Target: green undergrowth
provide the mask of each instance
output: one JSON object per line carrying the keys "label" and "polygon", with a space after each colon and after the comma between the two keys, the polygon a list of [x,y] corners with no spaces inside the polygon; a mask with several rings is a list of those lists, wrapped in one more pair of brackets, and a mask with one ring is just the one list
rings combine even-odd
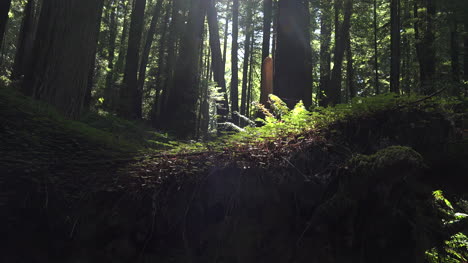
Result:
{"label": "green undergrowth", "polygon": [[442,223],[445,228],[450,229],[455,229],[454,234],[452,234],[437,247],[426,251],[426,255],[428,262],[433,263],[443,262],[448,263],[463,263],[468,261],[468,233],[465,227],[465,231],[458,231],[457,227],[462,226],[462,223],[468,221],[468,201],[463,199],[459,199],[454,202],[445,197],[442,190],[433,191],[433,205],[439,212],[442,218]]}
{"label": "green undergrowth", "polygon": [[468,109],[468,99],[461,99],[453,97],[446,98],[438,97],[426,97],[418,95],[403,96],[390,93],[367,98],[356,98],[347,104],[340,104],[333,107],[317,107],[307,110],[301,101],[291,111],[282,100],[276,96],[270,94],[271,109],[266,109],[263,105],[258,105],[259,110],[263,112],[264,118],[259,118],[255,121],[262,123],[262,127],[254,127],[248,126],[233,134],[227,134],[210,141],[193,141],[185,142],[173,140],[158,143],[159,147],[155,149],[159,152],[163,149],[166,154],[183,154],[201,152],[215,152],[235,150],[236,148],[259,147],[280,141],[287,143],[291,141],[299,141],[312,136],[316,136],[329,127],[333,123],[350,119],[371,117],[378,112],[389,111],[419,111],[439,113],[449,116],[466,113]]}
{"label": "green undergrowth", "polygon": [[275,140],[279,137],[288,138],[296,138],[313,131],[325,130],[329,125],[342,120],[357,118],[364,118],[383,111],[404,111],[419,110],[429,112],[438,112],[446,114],[456,114],[466,112],[468,108],[468,99],[431,97],[431,98],[416,95],[408,96],[398,96],[395,94],[390,93],[368,98],[355,98],[348,104],[340,104],[333,107],[317,107],[307,111],[301,101],[290,111],[278,97],[271,95],[270,100],[272,104],[272,110],[267,110],[261,106],[260,107],[266,117],[263,119],[256,119],[264,124],[262,127],[246,127],[245,131],[231,136],[227,141],[233,143],[237,142],[250,143],[262,142],[271,140]]}

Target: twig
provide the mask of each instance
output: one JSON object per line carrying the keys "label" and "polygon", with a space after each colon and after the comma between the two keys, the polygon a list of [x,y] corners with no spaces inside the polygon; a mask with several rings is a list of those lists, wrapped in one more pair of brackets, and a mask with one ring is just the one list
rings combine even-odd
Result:
{"label": "twig", "polygon": [[403,105],[398,106],[396,109],[398,110],[411,105],[420,103],[429,99],[440,94],[448,88],[446,87],[445,87],[425,97],[415,101],[407,103]]}

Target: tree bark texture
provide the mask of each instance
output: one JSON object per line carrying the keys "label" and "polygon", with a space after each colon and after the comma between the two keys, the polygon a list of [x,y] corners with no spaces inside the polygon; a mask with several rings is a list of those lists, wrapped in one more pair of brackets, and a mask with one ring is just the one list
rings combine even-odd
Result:
{"label": "tree bark texture", "polygon": [[221,51],[218,20],[217,16],[217,12],[215,4],[215,0],[208,0],[210,1],[207,13],[207,16],[209,28],[209,39],[211,51],[212,63],[212,67],[214,80],[221,89],[220,90],[223,94],[224,99],[221,104],[221,108],[218,109],[218,113],[220,116],[220,121],[224,123],[229,111],[229,104],[227,94],[226,83],[224,73],[224,64]]}
{"label": "tree bark texture", "polygon": [[8,15],[11,4],[11,0],[2,0],[0,3],[0,47],[2,46],[4,35],[5,35],[6,27],[8,20]]}
{"label": "tree bark texture", "polygon": [[36,6],[36,0],[28,0],[28,1],[25,7],[20,31],[18,39],[17,49],[13,66],[13,69],[11,79],[16,80],[20,79],[25,74],[25,70],[30,67],[32,51],[35,36],[36,26],[35,12]]}
{"label": "tree bark texture", "polygon": [[146,4],[146,0],[135,0],[132,12],[129,34],[128,46],[126,56],[126,62],[124,74],[123,84],[120,91],[120,97],[118,113],[120,117],[131,119],[140,119],[142,114],[141,107],[142,100],[141,102],[142,93],[138,90],[137,81],[138,67],[140,47],[142,37],[144,22],[144,15]]}
{"label": "tree bark texture", "polygon": [[95,32],[97,23],[100,17],[100,7],[103,0],[50,0],[43,3],[38,29],[33,51],[35,58],[33,63],[26,76],[23,86],[25,91],[36,98],[51,104],[67,116],[73,118],[78,118],[83,108],[84,101],[87,85],[89,70],[93,62],[93,57],[97,41]]}
{"label": "tree bark texture", "polygon": [[238,117],[233,113],[239,111],[238,92],[238,85],[239,81],[238,76],[238,49],[239,17],[239,0],[233,0],[233,5],[232,9],[233,13],[232,30],[232,37],[231,60],[231,70],[232,74],[231,81],[231,89],[230,93],[231,101],[231,108],[232,118],[234,123],[238,123]]}
{"label": "tree bark texture", "polygon": [[180,55],[177,61],[177,67],[174,76],[174,84],[173,91],[169,94],[168,103],[173,109],[167,112],[165,118],[167,118],[166,128],[175,132],[180,136],[184,138],[188,138],[193,137],[196,133],[196,109],[199,87],[199,70],[198,59],[200,55],[200,44],[203,39],[203,26],[205,21],[205,17],[209,4],[209,0],[192,0],[188,20],[183,38],[181,42],[180,51]]}
{"label": "tree bark texture", "polygon": [[307,101],[311,101],[312,91],[312,66],[309,59],[311,52],[309,33],[308,8],[308,1],[296,0],[279,0],[278,5],[277,46],[274,64],[274,88],[275,94],[282,98],[289,107],[294,107],[300,100]]}

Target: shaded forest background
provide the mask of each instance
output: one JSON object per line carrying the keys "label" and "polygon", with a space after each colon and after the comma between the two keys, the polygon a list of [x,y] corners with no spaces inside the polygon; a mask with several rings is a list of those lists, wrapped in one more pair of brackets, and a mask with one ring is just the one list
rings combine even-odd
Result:
{"label": "shaded forest background", "polygon": [[307,107],[325,106],[348,102],[355,98],[390,92],[405,95],[418,93],[429,95],[443,88],[446,95],[465,96],[467,91],[468,69],[468,2],[461,0],[376,0],[370,1],[342,0],[329,1],[219,0],[98,0],[75,1],[6,0],[0,5],[0,73],[3,82],[12,82],[25,94],[52,104],[67,116],[77,119],[89,110],[113,113],[130,120],[143,120],[156,128],[170,130],[184,137],[205,136],[227,122],[242,126],[246,125],[237,114],[254,119],[257,109],[254,105],[263,97],[262,103],[266,103],[268,88],[264,83],[262,92],[262,62],[269,56],[273,58],[274,93],[292,107],[301,99]]}

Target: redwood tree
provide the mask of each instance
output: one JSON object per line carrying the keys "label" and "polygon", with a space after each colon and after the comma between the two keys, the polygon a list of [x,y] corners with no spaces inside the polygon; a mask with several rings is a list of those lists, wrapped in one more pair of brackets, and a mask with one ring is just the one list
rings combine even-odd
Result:
{"label": "redwood tree", "polygon": [[5,33],[6,27],[6,25],[8,21],[8,15],[11,4],[11,0],[2,0],[0,3],[0,47],[2,46],[3,38]]}
{"label": "redwood tree", "polygon": [[103,0],[50,0],[43,1],[37,35],[34,46],[34,61],[27,73],[23,85],[23,89],[26,94],[32,95],[36,98],[47,102],[55,106],[67,116],[74,118],[79,117],[83,107],[89,71],[94,59],[93,55],[96,45],[96,38],[95,29],[101,15],[100,8]]}
{"label": "redwood tree", "polygon": [[215,0],[210,0],[210,2],[207,13],[207,16],[209,28],[209,39],[211,51],[212,61],[212,67],[214,80],[221,89],[220,91],[224,94],[224,100],[222,103],[221,108],[218,112],[221,118],[226,117],[229,111],[229,105],[227,95],[226,83],[224,75],[224,68],[225,70],[223,59],[221,52],[219,30],[219,28],[217,16],[217,12],[215,4]]}
{"label": "redwood tree", "polygon": [[165,123],[165,127],[176,132],[179,136],[187,138],[195,135],[196,129],[196,106],[198,94],[199,80],[199,64],[200,46],[203,36],[203,27],[205,19],[205,15],[209,4],[209,0],[192,0],[188,20],[180,46],[180,54],[177,60],[177,64],[174,76],[174,84],[168,98],[168,104],[171,110],[166,111],[164,117]]}
{"label": "redwood tree", "polygon": [[142,113],[141,109],[142,97],[141,93],[138,89],[137,82],[137,77],[140,47],[144,23],[144,15],[146,3],[146,0],[135,0],[131,17],[131,22],[130,27],[125,69],[124,74],[123,85],[120,91],[120,97],[118,113],[121,117],[132,119],[137,119],[141,118]]}
{"label": "redwood tree", "polygon": [[238,38],[239,28],[238,30],[239,22],[239,0],[233,0],[232,13],[233,13],[232,30],[232,36],[231,59],[231,70],[232,74],[231,81],[231,89],[230,93],[231,101],[231,107],[232,117],[235,123],[238,117],[233,113],[239,111],[238,92],[238,85],[239,81],[238,76]]}
{"label": "redwood tree", "polygon": [[308,10],[308,1],[296,0],[279,0],[278,5],[277,45],[274,65],[275,69],[274,80],[274,93],[284,100],[289,107],[293,107],[300,99],[305,103],[311,101],[312,91],[312,66],[309,59],[311,51],[309,32]]}

